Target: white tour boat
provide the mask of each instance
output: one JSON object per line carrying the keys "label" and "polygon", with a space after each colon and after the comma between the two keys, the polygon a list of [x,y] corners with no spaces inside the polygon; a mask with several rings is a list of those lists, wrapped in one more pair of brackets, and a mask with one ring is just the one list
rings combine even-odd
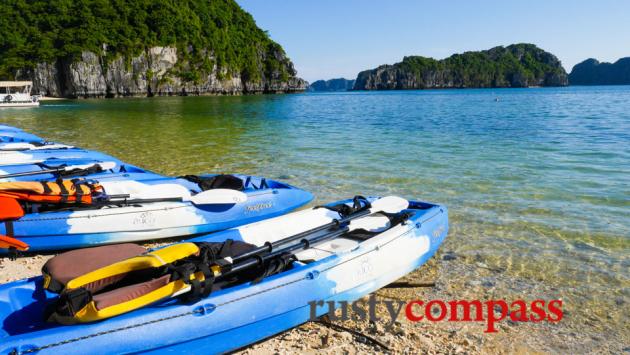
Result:
{"label": "white tour boat", "polygon": [[32,81],[0,81],[0,107],[30,107],[39,105],[39,95],[31,95]]}

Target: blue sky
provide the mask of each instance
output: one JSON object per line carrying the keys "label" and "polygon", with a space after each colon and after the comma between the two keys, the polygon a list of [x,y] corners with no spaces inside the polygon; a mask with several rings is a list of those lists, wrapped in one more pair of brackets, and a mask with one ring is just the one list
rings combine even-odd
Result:
{"label": "blue sky", "polygon": [[372,68],[382,64],[398,62],[406,55],[419,55],[441,58],[463,51],[485,49],[495,46],[521,42],[533,43],[558,56],[568,72],[575,64],[591,56],[601,61],[614,61],[620,57],[630,56],[630,1],[622,0],[587,1],[583,0],[512,1],[480,0],[423,1],[401,0],[376,1],[364,0],[236,0],[240,5],[253,16],[259,27],[268,31],[273,39],[282,45],[294,63],[299,75],[309,81],[338,77],[355,78],[359,71]]}

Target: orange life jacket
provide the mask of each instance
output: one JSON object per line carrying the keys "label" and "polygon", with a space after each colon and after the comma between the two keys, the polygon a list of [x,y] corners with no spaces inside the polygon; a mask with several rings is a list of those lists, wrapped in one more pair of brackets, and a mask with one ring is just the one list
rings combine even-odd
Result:
{"label": "orange life jacket", "polygon": [[97,183],[92,183],[83,179],[74,179],[72,180],[60,180],[53,182],[6,182],[0,183],[0,197],[12,198],[21,201],[55,203],[74,203],[91,204],[93,195],[103,191],[102,186]]}

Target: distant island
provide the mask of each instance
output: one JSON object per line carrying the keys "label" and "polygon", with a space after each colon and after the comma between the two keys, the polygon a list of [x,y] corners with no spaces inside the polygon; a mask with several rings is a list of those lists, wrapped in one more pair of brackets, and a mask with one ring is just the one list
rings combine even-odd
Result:
{"label": "distant island", "polygon": [[0,1],[0,12],[7,21],[1,21],[3,37],[0,41],[0,80],[33,80],[33,94],[60,97],[102,97],[207,94],[267,93],[301,91],[306,89],[307,83],[298,77],[293,65],[280,45],[271,40],[266,32],[257,27],[254,19],[233,0],[212,1],[202,0],[177,1],[163,0],[142,1],[92,0],[75,1],[49,0],[34,0],[27,3],[12,1]]}
{"label": "distant island", "polygon": [[418,56],[410,56],[404,57],[402,62],[391,65],[382,65],[375,69],[359,72],[353,90],[390,90],[413,89],[446,88],[489,88],[512,87],[549,86],[568,86],[568,75],[555,55],[545,51],[532,44],[514,44],[506,47],[500,46],[487,50],[466,52],[462,54],[456,54],[442,60]]}
{"label": "distant island", "polygon": [[575,65],[569,75],[569,79],[570,85],[630,85],[630,57],[626,57],[618,60],[614,63],[600,62],[598,60],[591,58]]}
{"label": "distant island", "polygon": [[318,92],[323,91],[323,92],[330,91],[347,91],[352,89],[356,80],[351,80],[343,78],[335,78],[337,79],[323,80],[318,80],[309,85],[308,91],[314,91]]}

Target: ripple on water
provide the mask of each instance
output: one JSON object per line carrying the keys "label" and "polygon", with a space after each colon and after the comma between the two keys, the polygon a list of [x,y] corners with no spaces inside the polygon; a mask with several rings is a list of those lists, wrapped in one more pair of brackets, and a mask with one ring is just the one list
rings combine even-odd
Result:
{"label": "ripple on water", "polygon": [[[166,175],[211,172],[238,172],[280,178],[316,193],[314,204],[347,197],[357,193],[372,195],[397,194],[446,204],[451,214],[451,230],[445,247],[462,256],[453,262],[484,266],[519,281],[498,283],[493,288],[496,295],[518,295],[518,291],[548,288],[545,295],[565,298],[574,314],[612,324],[623,324],[618,303],[627,304],[629,295],[630,177],[630,87],[510,90],[459,90],[224,97],[174,97],[143,99],[93,100],[44,103],[36,110],[0,110],[0,120],[54,140],[98,150]],[[477,275],[464,274],[452,278],[473,278]],[[493,100],[498,94],[502,97],[499,105]]]}

